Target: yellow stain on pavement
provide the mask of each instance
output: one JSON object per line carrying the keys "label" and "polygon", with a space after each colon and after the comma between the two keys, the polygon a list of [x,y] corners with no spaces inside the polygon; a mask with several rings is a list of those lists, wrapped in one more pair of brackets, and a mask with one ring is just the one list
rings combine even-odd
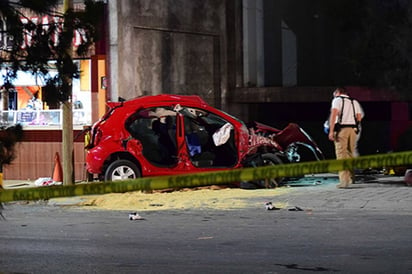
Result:
{"label": "yellow stain on pavement", "polygon": [[[264,189],[248,190],[233,188],[228,188],[215,190],[211,189],[189,190],[184,190],[169,192],[159,192],[149,193],[137,192],[115,193],[93,196],[84,196],[85,200],[78,205],[87,206],[91,209],[114,210],[147,211],[192,209],[192,208],[201,209],[210,209],[229,210],[255,207],[260,207],[265,210],[265,201],[271,201],[274,206],[278,208],[283,208],[288,205],[280,201],[276,201],[276,197],[287,193],[292,190],[286,186],[274,189]],[[250,198],[256,197],[256,200],[250,205]]]}

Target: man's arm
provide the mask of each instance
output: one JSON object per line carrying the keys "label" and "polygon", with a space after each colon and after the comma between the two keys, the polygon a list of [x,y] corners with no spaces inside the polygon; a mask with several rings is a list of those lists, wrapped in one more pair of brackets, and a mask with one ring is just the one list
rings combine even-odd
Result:
{"label": "man's arm", "polygon": [[359,124],[361,122],[363,115],[361,113],[357,113],[356,116],[356,120]]}
{"label": "man's arm", "polygon": [[329,122],[329,134],[328,136],[329,140],[334,141],[334,130],[336,119],[338,115],[338,109],[332,108]]}
{"label": "man's arm", "polygon": [[361,122],[361,121],[364,117],[364,112],[360,104],[357,100],[354,101],[355,105],[355,110],[356,116],[355,114],[356,120],[358,123]]}

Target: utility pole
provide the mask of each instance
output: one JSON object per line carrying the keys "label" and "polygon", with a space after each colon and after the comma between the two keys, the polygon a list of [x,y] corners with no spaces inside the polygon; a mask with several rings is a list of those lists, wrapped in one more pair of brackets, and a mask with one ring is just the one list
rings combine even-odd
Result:
{"label": "utility pole", "polygon": [[[73,124],[72,101],[72,76],[68,73],[64,73],[63,78],[63,88],[67,87],[67,98],[69,98],[62,103],[62,114],[63,118],[62,125],[62,147],[63,169],[63,185],[74,185],[74,155],[73,132]],[[73,0],[64,0],[63,5],[63,14],[65,14],[69,9],[73,9]],[[66,50],[67,57],[72,61],[73,50],[71,42],[70,45]],[[65,29],[67,27],[66,22],[63,21]]]}

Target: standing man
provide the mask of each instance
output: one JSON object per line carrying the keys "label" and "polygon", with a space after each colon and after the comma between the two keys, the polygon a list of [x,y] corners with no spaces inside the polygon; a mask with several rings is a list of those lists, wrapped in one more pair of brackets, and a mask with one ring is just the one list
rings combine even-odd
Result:
{"label": "standing man", "polygon": [[[328,136],[329,140],[334,142],[335,148],[336,158],[339,159],[352,158],[357,156],[357,148],[358,134],[360,134],[360,123],[364,115],[363,111],[358,101],[352,98],[351,99],[343,87],[338,87],[333,94],[334,98],[331,105],[331,112],[329,122],[330,131]],[[353,183],[353,170],[344,170],[339,172],[339,179],[340,183],[336,186],[339,188],[346,188]]]}

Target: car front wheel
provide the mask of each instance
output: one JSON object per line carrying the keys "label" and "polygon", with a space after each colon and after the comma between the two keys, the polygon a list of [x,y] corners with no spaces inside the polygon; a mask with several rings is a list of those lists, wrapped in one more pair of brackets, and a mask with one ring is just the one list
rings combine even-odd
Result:
{"label": "car front wheel", "polygon": [[113,181],[122,180],[135,179],[141,177],[141,174],[137,166],[132,162],[128,160],[116,160],[110,164],[106,170],[104,177],[105,182],[106,181]]}
{"label": "car front wheel", "polygon": [[[262,155],[263,163],[264,166],[276,165],[280,165],[283,164],[281,159],[277,156],[275,154],[267,153]],[[284,178],[280,177],[282,178],[273,178],[263,179],[261,182],[262,185],[266,188],[273,188],[279,186],[284,180]]]}
{"label": "car front wheel", "polygon": [[[284,178],[266,178],[268,179],[264,179],[252,181],[244,181],[240,183],[240,187],[244,189],[270,188],[274,188],[279,186],[280,185],[281,185],[284,180]],[[282,164],[282,160],[276,155],[272,153],[266,153],[261,155],[261,164],[255,167],[264,166],[278,165]]]}

